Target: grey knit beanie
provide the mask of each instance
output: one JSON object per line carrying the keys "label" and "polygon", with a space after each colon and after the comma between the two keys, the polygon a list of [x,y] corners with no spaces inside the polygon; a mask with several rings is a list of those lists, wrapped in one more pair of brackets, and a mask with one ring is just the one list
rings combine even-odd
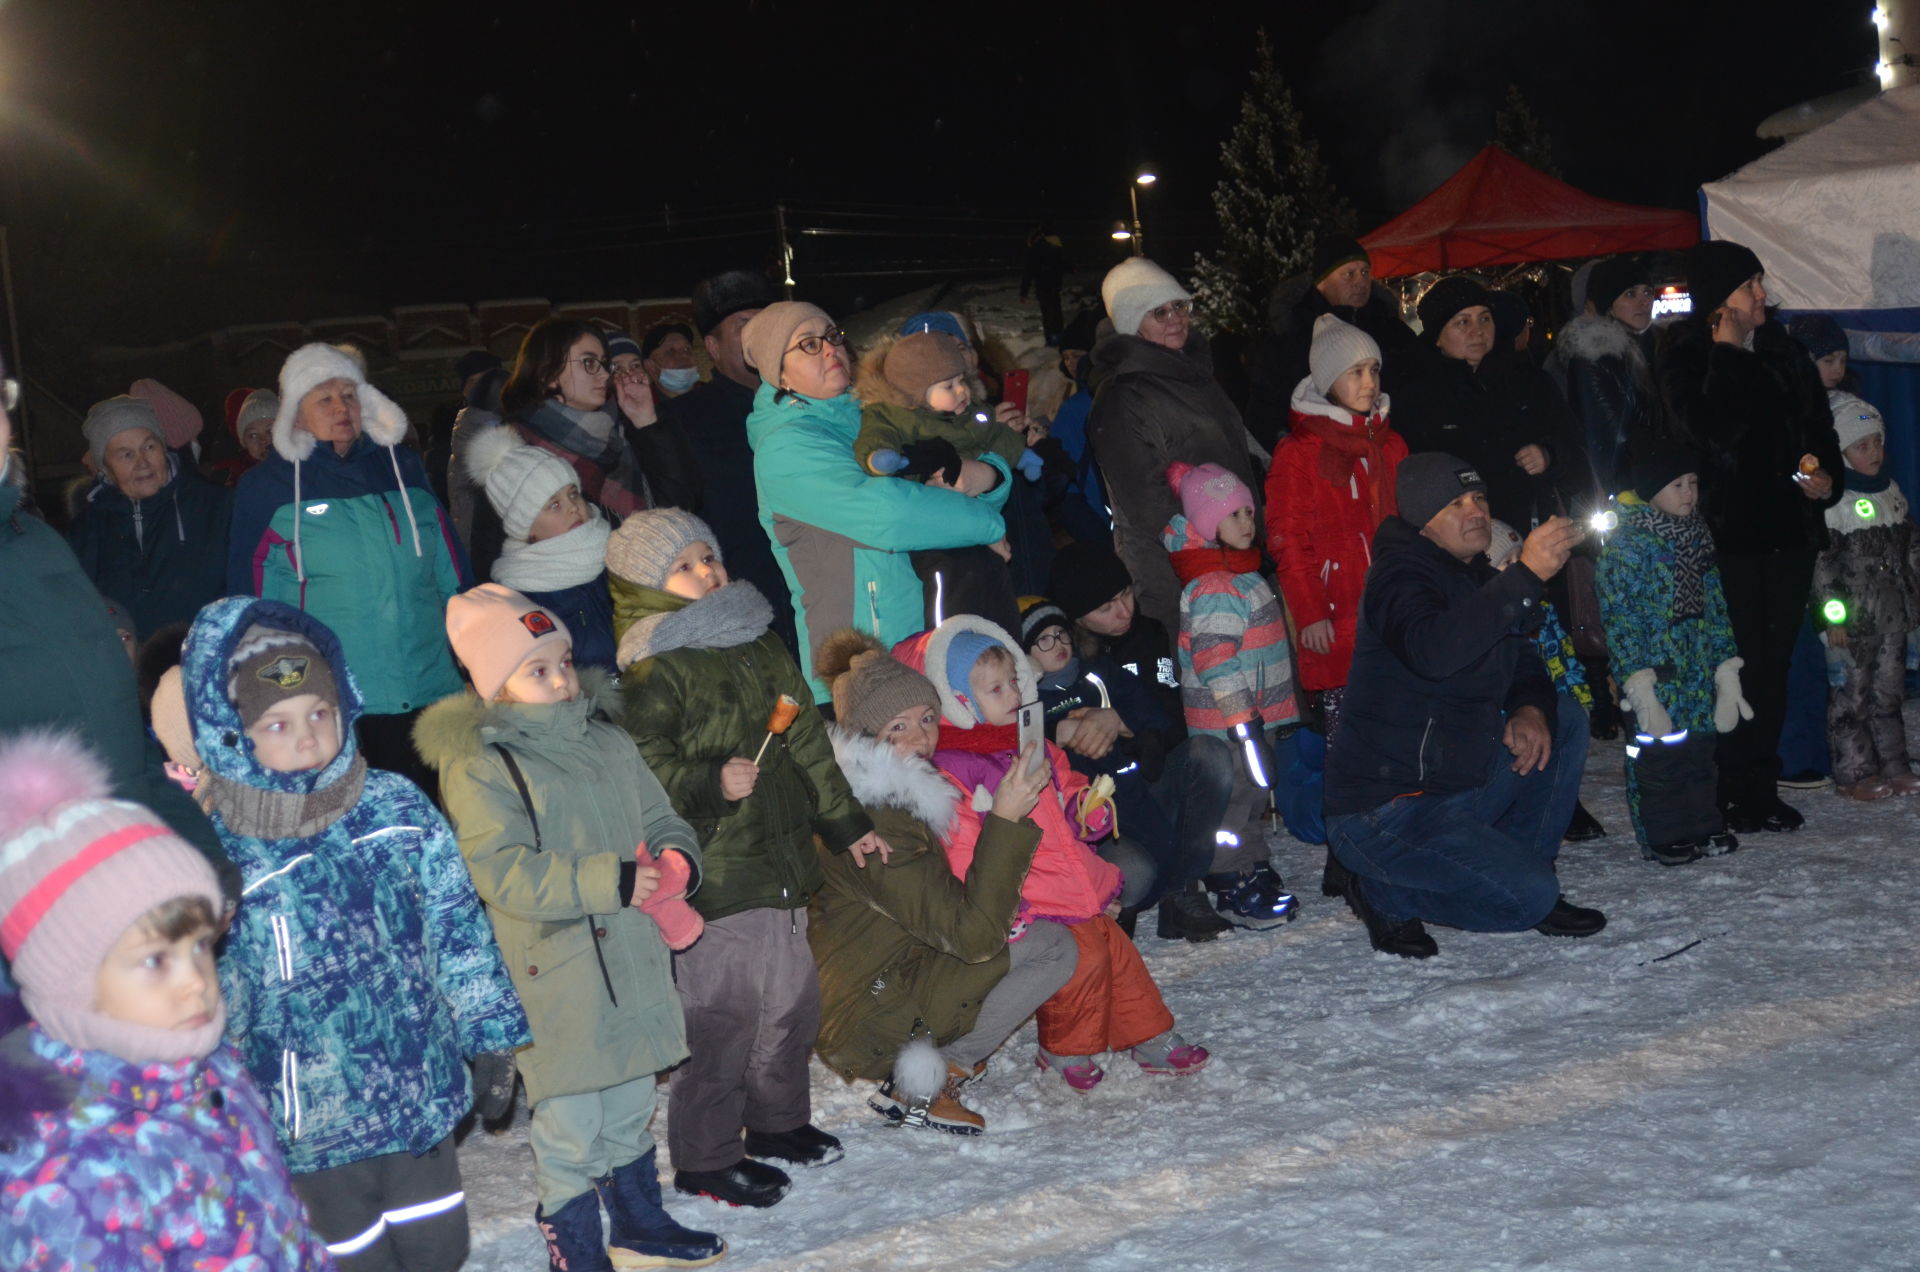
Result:
{"label": "grey knit beanie", "polygon": [[1363,330],[1330,314],[1323,314],[1315,321],[1309,358],[1310,373],[1315,387],[1323,397],[1328,395],[1334,382],[1350,368],[1368,359],[1378,362],[1383,359],[1376,341]]}
{"label": "grey knit beanie", "polygon": [[893,657],[872,636],[854,629],[843,629],[827,636],[814,657],[814,672],[830,685],[837,724],[870,737],[878,737],[887,724],[901,713],[915,707],[940,708],[939,692],[927,677]]}
{"label": "grey knit beanie", "polygon": [[680,552],[693,543],[704,541],[713,549],[716,559],[720,559],[720,546],[714,533],[704,521],[690,513],[675,508],[656,508],[631,514],[609,538],[605,562],[610,573],[629,583],[656,589],[663,588],[673,562]]}
{"label": "grey knit beanie", "polygon": [[1396,499],[1399,515],[1417,528],[1422,528],[1452,502],[1470,491],[1486,492],[1486,482],[1472,465],[1452,455],[1435,451],[1413,455],[1399,464],[1396,474]]}
{"label": "grey knit beanie", "polygon": [[143,399],[123,395],[106,399],[94,405],[87,414],[82,430],[97,470],[104,471],[104,452],[111,439],[130,428],[145,428],[159,440],[163,448],[167,446],[166,436],[151,404]]}

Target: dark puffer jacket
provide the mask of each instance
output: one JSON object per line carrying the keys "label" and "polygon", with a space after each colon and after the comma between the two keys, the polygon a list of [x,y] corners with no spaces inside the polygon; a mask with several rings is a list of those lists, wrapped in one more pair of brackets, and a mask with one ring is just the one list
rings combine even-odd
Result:
{"label": "dark puffer jacket", "polygon": [[84,570],[103,594],[127,606],[141,641],[162,625],[190,621],[203,605],[226,594],[228,534],[232,511],[232,492],[210,482],[172,455],[168,457],[174,473],[159,491],[144,500],[132,500],[104,478],[89,488],[68,539]]}
{"label": "dark puffer jacket", "polygon": [[1575,319],[1563,329],[1544,368],[1562,389],[1575,427],[1586,446],[1588,457],[1602,490],[1614,494],[1631,482],[1631,459],[1637,448],[1658,434],[1661,421],[1661,403],[1641,341],[1621,322],[1607,315],[1587,314]]}
{"label": "dark puffer jacket", "polygon": [[1533,636],[1540,622],[1544,585],[1521,563],[1496,573],[1482,555],[1465,564],[1425,537],[1402,517],[1392,516],[1379,527],[1363,600],[1348,688],[1329,749],[1326,771],[1326,812],[1330,815],[1364,812],[1405,794],[1450,794],[1482,785],[1502,740],[1507,716],[1524,705],[1539,707],[1551,728],[1556,718],[1556,695]]}
{"label": "dark puffer jacket", "polygon": [[[1750,554],[1825,548],[1830,538],[1822,514],[1841,500],[1844,471],[1828,403],[1811,360],[1780,324],[1769,322],[1753,332],[1752,349],[1713,341],[1704,318],[1687,318],[1664,329],[1655,366],[1671,434],[1704,456],[1700,477],[1702,509],[1720,553]],[[1827,499],[1810,500],[1794,477],[1802,457],[1811,453],[1834,481]]]}

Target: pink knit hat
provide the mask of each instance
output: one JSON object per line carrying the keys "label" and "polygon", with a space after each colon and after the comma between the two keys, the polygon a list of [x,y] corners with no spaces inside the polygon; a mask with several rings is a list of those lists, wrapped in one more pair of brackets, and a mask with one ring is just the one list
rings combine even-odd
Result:
{"label": "pink knit hat", "polygon": [[450,598],[447,604],[446,629],[455,654],[468,671],[475,689],[486,702],[494,700],[513,673],[539,649],[571,643],[571,633],[561,619],[520,593],[497,583],[487,583]]}
{"label": "pink knit hat", "polygon": [[0,743],[0,951],[9,961],[27,1010],[49,1035],[76,1048],[104,1051],[133,1063],[171,1062],[207,1056],[218,1043],[225,1026],[224,1008],[207,1025],[187,1030],[138,1025],[101,1014],[94,1007],[96,975],[109,950],[143,915],[183,895],[203,897],[217,917],[225,907],[215,873],[205,858],[141,805],[111,798],[108,774],[99,759],[71,735],[31,731]]}
{"label": "pink knit hat", "polygon": [[1253,496],[1244,482],[1218,464],[1208,463],[1195,466],[1176,461],[1167,469],[1167,481],[1180,498],[1183,511],[1197,534],[1207,541],[1216,541],[1219,523],[1240,508],[1254,506]]}

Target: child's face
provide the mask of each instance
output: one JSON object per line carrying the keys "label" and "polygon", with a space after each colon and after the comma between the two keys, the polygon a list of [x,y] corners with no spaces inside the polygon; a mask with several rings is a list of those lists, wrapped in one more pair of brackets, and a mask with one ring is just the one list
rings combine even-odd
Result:
{"label": "child's face", "polygon": [[1020,705],[1020,695],[1015,668],[999,660],[983,660],[976,663],[969,675],[968,685],[970,700],[986,724],[1000,726],[1015,723]]}
{"label": "child's face", "polygon": [[1829,390],[1837,389],[1846,375],[1848,364],[1848,352],[1840,349],[1815,360],[1823,388]]}
{"label": "child's face", "polygon": [[901,757],[930,758],[937,748],[939,733],[939,716],[936,708],[925,706],[912,706],[898,714],[883,727],[879,738]]}
{"label": "child's face", "polygon": [[578,696],[579,682],[573,664],[571,643],[541,646],[517,667],[503,685],[498,700],[502,702],[541,705],[572,701]]}
{"label": "child's face", "polygon": [[1884,436],[1875,432],[1843,449],[1843,457],[1847,465],[1855,471],[1867,476],[1876,476],[1884,465]]}
{"label": "child's face", "polygon": [[1371,414],[1379,398],[1381,364],[1378,359],[1365,359],[1342,373],[1330,387],[1329,396],[1333,402],[1363,416]]}
{"label": "child's face", "polygon": [[152,1028],[190,1030],[208,1025],[219,1009],[221,997],[213,950],[216,932],[203,924],[175,940],[168,940],[142,919],[128,928],[109,951],[95,975],[95,1010],[113,1019]]}
{"label": "child's face", "polygon": [[1245,505],[1230,514],[1220,522],[1217,532],[1218,542],[1224,547],[1235,550],[1244,550],[1250,548],[1254,541],[1256,524],[1252,505]]}
{"label": "child's face", "polygon": [[1044,675],[1055,673],[1065,668],[1072,655],[1072,639],[1067,629],[1058,623],[1041,630],[1030,649],[1030,658],[1039,674]]}
{"label": "child's face", "polygon": [[1651,502],[1656,509],[1671,516],[1686,517],[1693,515],[1698,501],[1698,481],[1696,473],[1684,473],[1654,495]]}
{"label": "child's face", "polygon": [[958,413],[970,405],[970,390],[964,376],[956,376],[932,385],[927,391],[926,404],[932,410],[945,413]]}
{"label": "child's face", "polygon": [[526,540],[531,544],[557,537],[587,523],[589,516],[587,504],[576,485],[568,485],[549,500],[532,522]]}
{"label": "child's face", "polygon": [[670,566],[662,589],[673,595],[691,600],[697,600],[729,583],[729,575],[711,545],[704,541],[695,541],[681,551]]}
{"label": "child's face", "polygon": [[245,732],[254,745],[256,759],[267,769],[283,772],[301,772],[325,767],[340,753],[342,742],[338,706],[313,694],[301,694],[282,699],[267,710]]}

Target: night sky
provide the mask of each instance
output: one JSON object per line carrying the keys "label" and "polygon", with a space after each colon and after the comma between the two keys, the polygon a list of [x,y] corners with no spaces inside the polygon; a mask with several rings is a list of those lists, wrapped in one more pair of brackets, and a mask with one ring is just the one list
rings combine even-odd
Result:
{"label": "night sky", "polygon": [[[0,4],[0,81],[9,100],[0,187],[30,345],[66,350],[182,337],[230,323],[378,310],[399,303],[535,294],[561,300],[684,294],[698,272],[766,254],[774,201],[895,205],[1006,218],[1013,251],[1020,219],[1051,213],[1087,237],[1122,212],[1133,166],[1151,160],[1163,178],[1143,209],[1168,249],[1205,238],[1218,156],[1251,68],[1254,23],[1215,5],[853,6],[706,1],[674,4],[288,4],[273,0],[13,0]],[[1876,53],[1867,0],[1569,3],[1564,0],[1380,0],[1376,3],[1263,6],[1281,66],[1336,178],[1368,229],[1432,188],[1487,140],[1508,81],[1519,82],[1550,129],[1565,177],[1594,194],[1692,208],[1697,187],[1763,152],[1753,126],[1775,108],[1861,82]],[[662,249],[663,238],[744,229],[753,236]]]}

